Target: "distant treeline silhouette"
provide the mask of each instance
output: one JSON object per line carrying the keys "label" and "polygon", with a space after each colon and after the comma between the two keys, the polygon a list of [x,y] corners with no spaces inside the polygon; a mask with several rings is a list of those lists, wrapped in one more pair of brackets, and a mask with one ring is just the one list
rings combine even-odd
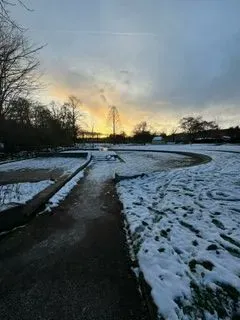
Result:
{"label": "distant treeline silhouette", "polygon": [[8,111],[1,120],[1,125],[0,132],[1,138],[0,142],[4,145],[4,150],[7,152],[14,152],[22,150],[32,151],[40,150],[44,148],[60,146],[68,146],[76,142],[79,130],[78,123],[80,116],[79,107],[80,101],[75,97],[71,96],[65,104],[58,106],[54,103],[52,103],[48,106],[46,106],[36,103],[24,98],[19,98],[10,102],[8,106]]}

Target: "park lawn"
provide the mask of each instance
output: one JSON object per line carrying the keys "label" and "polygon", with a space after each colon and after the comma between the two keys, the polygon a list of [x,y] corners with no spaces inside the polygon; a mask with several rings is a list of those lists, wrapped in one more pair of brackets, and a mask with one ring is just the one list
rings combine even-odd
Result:
{"label": "park lawn", "polygon": [[130,244],[132,256],[136,261],[138,266],[135,270],[137,274],[142,274],[150,287],[153,299],[158,308],[159,315],[165,319],[173,320],[178,319],[229,319],[239,311],[240,289],[240,154],[215,151],[213,147],[205,146],[193,147],[185,146],[159,146],[158,149],[188,151],[202,153],[212,157],[212,161],[198,166],[154,173],[134,179],[121,181],[117,186],[119,197],[123,204],[123,210],[127,228],[131,239]]}

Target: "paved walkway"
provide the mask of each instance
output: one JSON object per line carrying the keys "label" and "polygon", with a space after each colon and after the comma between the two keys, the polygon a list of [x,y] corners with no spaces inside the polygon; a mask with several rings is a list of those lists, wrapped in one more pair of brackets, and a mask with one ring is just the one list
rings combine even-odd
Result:
{"label": "paved walkway", "polygon": [[54,211],[52,216],[41,216],[35,219],[27,226],[13,233],[0,242],[0,310],[1,320],[42,319],[62,319],[133,320],[150,319],[137,289],[135,280],[130,270],[130,264],[121,223],[120,212],[121,208],[116,195],[113,183],[107,179],[103,181],[95,179],[95,170],[99,171],[97,162],[63,204]]}

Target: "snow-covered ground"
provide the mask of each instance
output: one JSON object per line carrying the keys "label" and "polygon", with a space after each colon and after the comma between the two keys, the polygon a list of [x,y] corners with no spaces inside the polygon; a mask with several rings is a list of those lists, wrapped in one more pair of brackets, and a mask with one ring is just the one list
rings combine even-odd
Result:
{"label": "snow-covered ground", "polygon": [[[10,172],[11,179],[14,180],[14,175],[18,172],[22,172],[22,177],[27,178],[29,171],[33,172],[36,176],[36,180],[38,179],[39,171],[37,170],[59,170],[62,175],[70,174],[77,170],[86,160],[85,158],[57,157],[50,157],[48,158],[38,158],[19,161],[1,165],[0,168],[0,176],[2,172],[3,173]],[[0,212],[6,209],[17,205],[18,204],[23,204],[30,200],[37,194],[43,190],[55,181],[45,179],[38,182],[21,182],[17,183],[7,184],[0,185]],[[75,182],[82,176],[82,172],[80,172],[55,195],[51,200],[49,206],[56,206],[60,201],[60,199],[64,199],[73,187]]]}
{"label": "snow-covered ground", "polygon": [[[124,151],[119,152],[115,153],[114,151],[92,151],[93,159],[93,163],[95,163],[94,172],[95,177],[96,175],[96,180],[100,181],[104,181],[108,179],[113,179],[115,176],[115,174],[126,177],[126,176],[130,177],[144,173],[149,173],[159,171],[168,170],[171,168],[178,167],[187,166],[193,162],[191,158],[182,155],[167,153],[159,153],[149,152],[143,153]],[[120,159],[115,157],[117,153]]]}
{"label": "snow-covered ground", "polygon": [[184,145],[178,144],[170,144],[154,145],[148,144],[143,146],[141,145],[117,145],[113,146],[114,150],[122,149],[127,150],[131,149],[132,150],[138,150],[136,149],[143,150],[160,150],[173,151],[177,151],[196,152],[201,150],[210,151],[223,151],[240,152],[240,145],[226,144],[219,145],[213,144],[188,144]]}
{"label": "snow-covered ground", "polygon": [[[158,146],[119,146],[127,151],[116,151],[126,162],[121,162],[113,157],[115,153],[106,151],[93,152],[94,173],[92,178],[102,182],[114,177],[115,173],[122,175],[131,175],[147,173],[144,177],[121,181],[117,186],[118,193],[123,204],[125,217],[130,231],[132,241],[130,245],[135,257],[138,261],[140,270],[135,269],[136,273],[142,272],[146,280],[152,289],[152,295],[160,314],[166,319],[172,320],[179,319],[231,319],[231,315],[239,309],[240,291],[240,154],[220,151],[231,151],[240,152],[240,146],[188,145],[162,145]],[[10,170],[43,169],[61,169],[66,173],[74,172],[85,159],[73,158],[42,158],[28,160],[0,166],[0,171]],[[150,152],[155,149],[169,151],[182,151],[205,154],[213,158],[212,162],[194,167],[172,168],[189,164],[189,158],[180,155]],[[49,210],[57,205],[67,195],[84,173],[80,172],[51,199],[47,207]],[[131,148],[150,150],[146,153],[132,153],[127,150]],[[31,194],[24,189],[23,195]],[[106,160],[109,155],[109,161],[98,161]]]}
{"label": "snow-covered ground", "polygon": [[123,159],[124,163],[121,162],[116,165],[116,173],[120,175],[126,176],[130,176],[137,175],[143,173],[148,173],[166,170],[169,170],[170,168],[186,166],[190,165],[192,161],[191,157],[186,157],[181,155],[168,153],[142,152],[134,152],[124,151],[116,153]]}
{"label": "snow-covered ground", "polygon": [[0,165],[0,172],[5,171],[27,170],[35,170],[42,169],[51,170],[58,169],[62,170],[65,174],[69,174],[73,172],[87,160],[84,158],[59,157],[49,157],[47,158],[37,158],[19,161],[6,164]]}
{"label": "snow-covered ground", "polygon": [[144,275],[145,279],[152,288],[152,295],[161,315],[166,319],[231,319],[231,315],[240,308],[240,196],[240,154],[220,152],[215,150],[240,151],[240,146],[213,146],[205,145],[171,146],[144,146],[143,149],[153,149],[185,151],[205,154],[213,158],[211,162],[194,167],[175,169],[150,174],[141,178],[121,181],[118,185],[118,193],[123,204],[125,216],[129,227],[132,240],[132,248],[139,263],[140,270]]}
{"label": "snow-covered ground", "polygon": [[2,211],[19,204],[23,204],[30,200],[37,194],[46,188],[54,182],[50,180],[39,181],[41,182],[32,183],[28,182],[24,183],[19,183],[3,185],[0,186],[0,211]]}

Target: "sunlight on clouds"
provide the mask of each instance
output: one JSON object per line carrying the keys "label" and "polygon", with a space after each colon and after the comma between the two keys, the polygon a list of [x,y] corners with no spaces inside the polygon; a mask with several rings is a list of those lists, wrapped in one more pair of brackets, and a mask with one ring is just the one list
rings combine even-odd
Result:
{"label": "sunlight on clouds", "polygon": [[173,119],[172,119],[170,114],[164,116],[151,110],[149,106],[144,110],[139,109],[138,105],[132,102],[123,101],[124,96],[122,92],[118,92],[116,89],[112,90],[105,86],[105,89],[100,89],[85,87],[84,86],[79,89],[72,89],[57,83],[50,86],[48,92],[49,101],[54,100],[58,101],[62,103],[67,100],[68,95],[76,95],[82,102],[82,110],[85,115],[85,121],[89,130],[93,125],[95,130],[106,134],[111,132],[111,125],[107,122],[109,106],[107,105],[115,105],[118,109],[120,116],[120,123],[118,127],[118,131],[124,131],[128,134],[131,134],[134,126],[141,121],[148,121],[156,131],[164,131],[171,132],[171,126],[177,125]]}
{"label": "sunlight on clouds", "polygon": [[[105,134],[111,133],[111,125],[107,122],[109,105],[115,105],[118,109],[120,116],[120,124],[117,132],[124,131],[128,134],[131,134],[134,126],[141,121],[147,121],[156,132],[165,132],[169,134],[178,127],[179,120],[185,116],[196,116],[200,115],[209,120],[215,120],[221,125],[238,125],[237,120],[239,116],[239,111],[236,118],[236,106],[232,105],[205,105],[201,110],[189,105],[180,105],[170,100],[151,99],[149,92],[151,92],[151,85],[149,80],[145,82],[140,79],[134,79],[135,76],[132,70],[123,69],[115,73],[109,68],[102,68],[100,72],[93,73],[87,68],[81,71],[77,68],[63,68],[60,75],[58,72],[53,72],[45,79],[48,84],[48,93],[44,95],[46,101],[56,100],[62,103],[67,100],[68,95],[76,95],[82,102],[82,110],[85,115],[84,120],[84,127],[89,130],[94,126],[94,131],[99,131]],[[220,114],[217,110],[221,110]]]}
{"label": "sunlight on clouds", "polygon": [[[240,113],[239,109],[240,95],[239,87],[240,75],[240,64],[239,17],[240,1],[234,1],[230,4],[226,1],[137,1],[115,1],[109,0],[97,1],[97,5],[90,1],[72,1],[70,6],[67,1],[43,1],[35,1],[34,12],[26,15],[19,5],[12,8],[16,13],[17,21],[27,29],[36,43],[49,43],[40,53],[41,67],[46,71],[50,86],[41,96],[44,103],[53,99],[64,101],[69,94],[74,94],[83,100],[83,108],[87,114],[87,122],[94,122],[97,129],[105,132],[109,130],[106,124],[108,104],[115,104],[119,109],[123,129],[129,133],[137,122],[146,120],[158,131],[171,132],[183,116],[194,116],[201,115],[208,120],[216,120],[223,127],[239,125]],[[80,20],[78,12],[84,12]],[[56,2],[59,10],[56,16]],[[223,21],[230,21],[226,25]]]}

